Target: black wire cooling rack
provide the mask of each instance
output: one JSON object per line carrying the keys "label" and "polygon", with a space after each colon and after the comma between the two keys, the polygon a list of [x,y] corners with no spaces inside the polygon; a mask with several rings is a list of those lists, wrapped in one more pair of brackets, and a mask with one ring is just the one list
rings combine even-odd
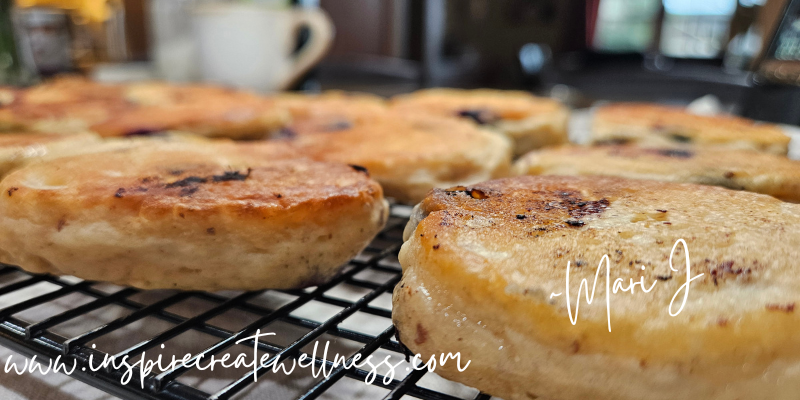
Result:
{"label": "black wire cooling rack", "polygon": [[[27,357],[36,356],[39,362],[59,358],[65,365],[76,367],[70,376],[123,399],[182,399],[186,400],[243,398],[276,399],[354,398],[398,399],[402,397],[435,400],[473,399],[486,400],[490,396],[434,376],[423,369],[395,368],[396,375],[387,377],[379,372],[365,394],[363,383],[372,370],[334,366],[333,357],[325,358],[310,351],[312,344],[323,341],[347,345],[349,361],[359,353],[363,359],[370,355],[393,356],[392,364],[406,359],[406,349],[395,338],[395,329],[391,324],[390,296],[401,275],[397,257],[410,208],[394,205],[386,227],[361,254],[349,262],[341,275],[324,285],[303,290],[207,293],[199,292],[157,291],[161,297],[151,302],[138,300],[151,292],[99,283],[27,273],[10,266],[0,268],[0,299],[6,299],[0,312],[0,344]],[[259,354],[266,353],[278,363],[316,354],[315,367],[326,366],[331,373],[314,377],[307,373],[278,376],[270,367],[246,368],[215,382],[217,386],[208,391],[201,378],[188,378],[197,370],[179,365],[167,371],[155,370],[140,381],[138,368],[132,370],[134,378],[127,384],[121,384],[126,366],[97,368],[104,356],[114,356],[116,360],[140,354],[149,350],[147,359],[152,360],[165,343],[187,343],[202,346],[191,355],[208,361],[211,355],[220,355],[235,347],[252,352],[255,343],[251,340],[235,342],[279,324],[285,337],[263,337],[256,343]],[[110,336],[110,343],[130,341],[142,326],[152,327],[159,324],[166,326],[153,334],[134,341],[119,351],[95,346]],[[171,311],[177,306],[192,301],[206,304],[193,314]],[[232,328],[224,322],[231,313],[247,314],[245,322]],[[316,308],[326,308],[331,315],[324,318],[308,317],[302,311]],[[80,333],[66,334],[58,327],[81,325]],[[364,332],[359,326],[383,326],[379,332]],[[207,340],[185,339],[189,333],[204,336]],[[31,289],[45,284],[51,288],[39,293]],[[121,313],[104,312],[111,307],[118,309]],[[109,314],[114,318],[104,321],[102,317]],[[363,385],[353,390],[353,383]],[[83,301],[71,300],[78,295]]]}

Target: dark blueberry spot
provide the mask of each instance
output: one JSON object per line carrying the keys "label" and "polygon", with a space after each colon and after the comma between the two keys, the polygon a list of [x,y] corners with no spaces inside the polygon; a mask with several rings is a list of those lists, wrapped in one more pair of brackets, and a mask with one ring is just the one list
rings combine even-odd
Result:
{"label": "dark blueberry spot", "polygon": [[581,218],[587,215],[602,213],[611,203],[605,198],[594,201],[577,201],[569,197],[562,202],[561,206],[566,206],[568,214],[574,218]]}
{"label": "dark blueberry spot", "polygon": [[246,173],[242,173],[238,171],[226,171],[221,175],[214,175],[212,178],[214,182],[233,181],[242,181],[246,180],[249,176],[252,170],[251,168],[248,168]]}
{"label": "dark blueberry spot", "polygon": [[290,128],[286,127],[279,129],[279,131],[273,136],[277,139],[294,139],[298,136],[296,131]]}
{"label": "dark blueberry spot", "polygon": [[457,113],[458,116],[471,119],[476,123],[482,125],[490,124],[495,122],[499,120],[498,116],[490,111],[485,109],[469,109],[467,110],[462,110]]}
{"label": "dark blueberry spot", "polygon": [[684,143],[688,143],[692,141],[691,137],[683,135],[677,134],[673,134],[669,137],[674,141]]}
{"label": "dark blueberry spot", "polygon": [[522,220],[526,218],[526,216],[521,214],[517,214],[519,215],[516,215],[516,218],[520,220]]}
{"label": "dark blueberry spot", "polygon": [[795,308],[795,303],[790,303],[786,304],[767,304],[765,308],[769,311],[779,311],[783,312],[790,313],[794,312]]}
{"label": "dark blueberry spot", "polygon": [[608,139],[597,141],[595,144],[599,146],[605,146],[622,145],[627,144],[631,142],[631,139],[625,138],[611,138],[613,139]]}
{"label": "dark blueberry spot", "polygon": [[125,192],[125,190],[124,188],[120,188],[116,191],[115,196],[115,197],[120,198],[122,198]]}
{"label": "dark blueberry spot", "polygon": [[11,197],[13,193],[20,189],[17,187],[10,187],[7,192],[9,197]]}
{"label": "dark blueberry spot", "polygon": [[346,130],[352,128],[353,125],[348,121],[337,121],[337,122],[330,124],[325,127],[325,130],[330,132],[337,131]]}
{"label": "dark blueberry spot", "polygon": [[666,281],[672,279],[672,275],[666,276],[658,275],[660,276],[656,276],[657,279],[662,281]]}
{"label": "dark blueberry spot", "polygon": [[662,209],[657,209],[656,211],[661,213],[665,213],[668,211],[663,209]]}
{"label": "dark blueberry spot", "polygon": [[147,128],[140,128],[130,131],[126,132],[124,136],[145,136],[152,135],[158,133],[162,131],[161,129]]}
{"label": "dark blueberry spot", "polygon": [[682,158],[687,159],[693,157],[694,154],[691,151],[678,149],[656,149],[651,151],[659,155],[667,157],[678,158]]}
{"label": "dark blueberry spot", "polygon": [[351,168],[358,172],[361,172],[369,176],[369,172],[368,169],[362,166],[357,165],[353,164],[348,164]]}
{"label": "dark blueberry spot", "polygon": [[199,190],[199,188],[197,187],[186,187],[181,189],[180,194],[181,197],[185,197],[190,196]]}
{"label": "dark blueberry spot", "polygon": [[197,183],[206,183],[208,178],[204,178],[195,176],[191,176],[186,178],[185,178],[169,184],[165,186],[166,188],[185,187]]}
{"label": "dark blueberry spot", "polygon": [[207,229],[207,233],[211,235],[215,235],[216,232],[214,227],[211,227]]}
{"label": "dark blueberry spot", "polygon": [[568,221],[564,221],[569,225],[575,227],[580,227],[585,225],[585,222],[578,220],[566,220]]}

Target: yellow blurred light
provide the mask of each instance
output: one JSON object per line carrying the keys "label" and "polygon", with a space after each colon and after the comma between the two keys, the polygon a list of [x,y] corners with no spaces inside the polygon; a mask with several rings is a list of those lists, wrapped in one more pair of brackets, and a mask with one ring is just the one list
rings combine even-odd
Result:
{"label": "yellow blurred light", "polygon": [[110,12],[108,5],[108,0],[17,0],[17,5],[24,8],[29,7],[41,6],[48,7],[56,7],[73,11],[85,19],[89,22],[94,23],[104,22],[109,18]]}

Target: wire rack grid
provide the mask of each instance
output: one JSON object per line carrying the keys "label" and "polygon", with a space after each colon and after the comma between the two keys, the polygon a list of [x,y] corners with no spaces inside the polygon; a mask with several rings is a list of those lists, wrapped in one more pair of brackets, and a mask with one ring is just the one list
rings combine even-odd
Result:
{"label": "wire rack grid", "polygon": [[[346,349],[348,363],[358,354],[362,360],[371,355],[388,355],[407,363],[407,349],[395,339],[395,329],[391,324],[391,293],[402,274],[396,257],[402,242],[402,232],[410,213],[410,207],[394,205],[385,228],[360,255],[351,260],[340,275],[324,285],[301,290],[208,293],[202,292],[158,291],[157,300],[150,300],[148,291],[74,279],[31,274],[9,265],[0,269],[0,324],[0,344],[27,357],[36,356],[40,362],[60,360],[66,365],[75,367],[70,376],[123,399],[196,400],[204,399],[293,398],[307,400],[319,398],[362,398],[447,400],[464,399],[486,400],[490,397],[470,388],[447,381],[423,369],[397,368],[397,376],[361,368],[346,368],[332,356],[310,353],[312,346],[325,339]],[[328,373],[295,379],[293,373],[280,378],[273,368],[262,366],[236,371],[226,379],[215,379],[210,391],[206,380],[191,378],[200,362],[236,347],[254,350],[268,355],[270,361],[281,363],[313,355],[314,367],[327,369]],[[146,351],[158,351],[177,342],[203,346],[192,352],[190,361],[164,370],[156,369],[122,385],[127,368],[119,363],[99,367],[99,361],[112,355],[116,361],[128,356],[132,365],[136,356]],[[274,337],[245,339],[279,324],[284,334],[283,342]],[[352,390],[353,382],[363,387],[371,372],[376,373],[370,391]],[[190,302],[202,302],[204,307],[188,307],[195,312],[176,312],[171,309]],[[105,339],[109,343],[131,342],[121,349],[97,347]],[[238,325],[225,322],[232,313],[247,315]],[[186,340],[188,334],[201,335],[207,340]],[[312,311],[328,307],[329,313],[323,317]],[[128,372],[138,377],[142,371],[137,367]],[[142,339],[136,336],[143,330],[149,333]],[[342,389],[342,382],[350,383],[351,389]],[[107,312],[110,307],[123,311],[117,313]],[[48,290],[31,290],[47,284]],[[144,327],[162,326],[152,332]]]}

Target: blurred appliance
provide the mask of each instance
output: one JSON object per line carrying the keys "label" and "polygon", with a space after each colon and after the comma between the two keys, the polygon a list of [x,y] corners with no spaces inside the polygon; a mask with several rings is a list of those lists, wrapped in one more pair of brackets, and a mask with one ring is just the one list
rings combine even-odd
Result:
{"label": "blurred appliance", "polygon": [[[22,59],[16,41],[16,35],[14,31],[12,15],[13,3],[11,0],[0,0],[0,85],[24,85],[34,83],[36,79],[36,74]],[[0,99],[0,104],[2,104],[3,99]]]}
{"label": "blurred appliance", "polygon": [[16,0],[12,17],[19,54],[28,67],[43,76],[78,70],[86,71],[98,64],[112,62],[122,62],[128,60],[128,52],[125,31],[124,7],[122,0],[80,1],[52,0]]}
{"label": "blurred appliance", "polygon": [[758,69],[763,78],[771,82],[792,85],[800,85],[800,1],[793,0],[787,4],[779,24],[772,38]]}

